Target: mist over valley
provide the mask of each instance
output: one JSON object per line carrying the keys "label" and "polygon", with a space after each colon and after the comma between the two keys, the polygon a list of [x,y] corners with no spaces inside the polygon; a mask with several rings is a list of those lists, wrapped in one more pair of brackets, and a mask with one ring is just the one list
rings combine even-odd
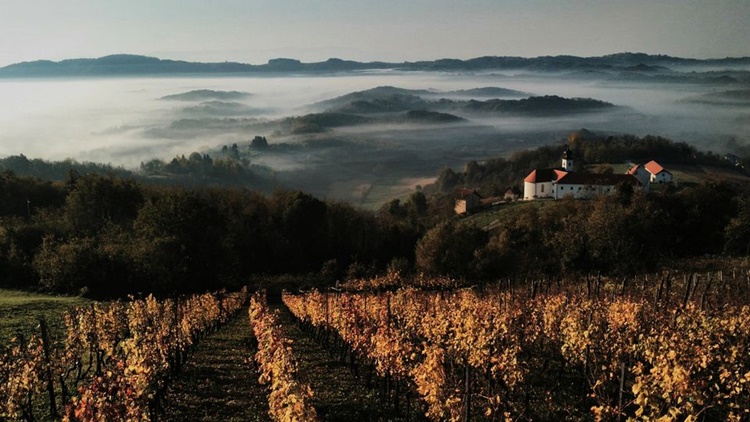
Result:
{"label": "mist over valley", "polygon": [[[750,143],[748,80],[745,62],[708,62],[703,64],[643,60],[640,64],[585,66],[572,60],[567,67],[541,60],[514,69],[478,67],[452,71],[450,63],[415,64],[409,69],[379,69],[305,73],[292,71],[243,74],[222,74],[97,77],[0,78],[0,156],[18,155],[49,160],[71,159],[110,164],[144,172],[141,164],[199,153],[218,159],[230,154],[249,171],[268,181],[265,186],[281,186],[305,190],[319,197],[345,201],[372,208],[432,181],[444,166],[458,168],[472,160],[481,161],[537,146],[558,142],[571,132],[583,128],[602,133],[662,136],[720,153]],[[250,145],[256,136],[265,137],[268,145],[261,148]]]}
{"label": "mist over valley", "polygon": [[538,1],[516,0],[330,1],[2,0],[0,24],[0,421],[183,421],[268,420],[331,421],[662,420],[750,422],[750,27],[750,1]]}

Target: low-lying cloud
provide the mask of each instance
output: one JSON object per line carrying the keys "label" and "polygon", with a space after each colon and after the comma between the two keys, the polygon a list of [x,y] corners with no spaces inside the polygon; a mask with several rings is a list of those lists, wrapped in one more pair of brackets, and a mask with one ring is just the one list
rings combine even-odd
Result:
{"label": "low-lying cloud", "polygon": [[[66,158],[115,164],[135,168],[154,157],[165,160],[194,151],[213,154],[225,145],[237,144],[244,157],[285,183],[307,187],[315,193],[331,198],[368,200],[359,187],[348,194],[334,187],[354,184],[342,180],[357,180],[356,186],[384,184],[403,185],[403,180],[432,177],[444,166],[459,166],[469,160],[509,154],[516,150],[558,141],[571,131],[584,127],[599,132],[651,134],[688,142],[700,148],[723,152],[730,139],[736,145],[750,145],[750,130],[748,86],[641,82],[554,77],[549,74],[458,74],[412,72],[361,72],[349,74],[309,76],[269,76],[250,78],[177,78],[0,80],[0,154],[58,160]],[[447,104],[463,104],[472,99],[481,102],[515,100],[532,96],[557,96],[565,99],[588,98],[615,105],[610,109],[542,114],[479,110]],[[383,86],[409,89],[407,101],[389,111],[395,103],[361,96],[345,100],[338,97]],[[253,150],[248,146],[255,135],[266,136],[272,148],[266,151]],[[306,116],[328,110],[343,114]],[[347,122],[345,112],[362,117]]]}

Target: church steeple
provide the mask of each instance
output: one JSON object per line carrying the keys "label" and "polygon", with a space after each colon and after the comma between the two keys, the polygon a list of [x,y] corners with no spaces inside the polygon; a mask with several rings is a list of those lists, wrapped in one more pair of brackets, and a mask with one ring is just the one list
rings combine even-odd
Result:
{"label": "church steeple", "polygon": [[562,160],[562,167],[566,172],[570,172],[573,171],[573,163],[572,152],[566,144],[566,147],[563,153]]}

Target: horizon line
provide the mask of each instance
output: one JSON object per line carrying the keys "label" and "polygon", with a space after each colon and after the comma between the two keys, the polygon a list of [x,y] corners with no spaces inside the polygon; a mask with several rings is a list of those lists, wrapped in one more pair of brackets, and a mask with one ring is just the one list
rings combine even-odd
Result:
{"label": "horizon line", "polygon": [[365,64],[372,63],[395,64],[403,64],[440,61],[445,60],[469,61],[484,58],[513,58],[531,60],[531,59],[567,57],[585,59],[603,58],[621,55],[641,55],[651,57],[658,57],[697,61],[710,61],[750,59],[750,56],[733,56],[702,58],[668,55],[670,54],[622,51],[601,55],[584,56],[572,54],[552,54],[533,56],[501,55],[493,55],[489,54],[463,59],[452,57],[443,57],[428,59],[396,61],[382,60],[372,60],[364,61],[348,59],[341,57],[329,57],[325,60],[315,61],[305,61],[292,57],[271,57],[264,63],[251,63],[227,59],[222,61],[208,61],[177,59],[154,55],[134,53],[115,53],[94,57],[79,56],[55,60],[42,58],[15,62],[1,66],[0,69],[15,65],[42,62],[47,62],[58,64],[68,61],[81,60],[98,60],[111,57],[124,56],[139,57],[155,59],[162,61],[167,61],[204,64],[217,64],[228,63],[255,66],[269,65],[273,60],[287,60],[296,61],[302,64],[310,64],[323,63],[333,60]]}

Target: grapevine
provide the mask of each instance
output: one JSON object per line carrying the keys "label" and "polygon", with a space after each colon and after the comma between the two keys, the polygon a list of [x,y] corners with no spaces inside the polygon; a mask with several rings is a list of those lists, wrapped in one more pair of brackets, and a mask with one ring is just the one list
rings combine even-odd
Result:
{"label": "grapevine", "polygon": [[316,409],[311,405],[312,393],[311,387],[296,380],[297,372],[297,365],[287,339],[282,334],[275,314],[270,312],[266,303],[264,294],[256,293],[251,299],[249,311],[250,323],[258,342],[258,351],[255,356],[261,374],[259,380],[260,384],[271,384],[271,390],[269,397],[269,414],[273,420],[282,422],[301,421],[317,421]]}
{"label": "grapevine", "polygon": [[[95,304],[72,309],[64,314],[66,333],[64,345],[46,360],[42,340],[34,335],[26,342],[17,339],[4,351],[0,350],[0,419],[36,420],[33,407],[33,397],[42,393],[51,382],[61,390],[65,421],[91,421],[102,420],[145,421],[155,419],[167,386],[179,369],[191,347],[202,336],[214,329],[242,307],[247,300],[247,289],[238,292],[197,295],[189,298],[158,300],[152,296],[142,299]],[[51,376],[42,377],[48,364]]]}
{"label": "grapevine", "polygon": [[[533,410],[528,407],[529,379],[543,379],[550,365],[560,368],[580,383],[582,411],[599,420],[697,420],[701,418],[744,421],[750,414],[750,306],[728,303],[715,309],[705,309],[703,297],[660,293],[656,306],[649,294],[615,294],[599,279],[592,294],[534,292],[532,297],[506,292],[501,289],[429,291],[407,288],[379,293],[311,292],[300,295],[283,294],[284,303],[301,322],[335,332],[360,358],[373,362],[380,376],[407,380],[424,403],[426,415],[433,420],[464,420],[472,411],[493,419],[517,418]],[[688,288],[695,290],[695,277]]]}

